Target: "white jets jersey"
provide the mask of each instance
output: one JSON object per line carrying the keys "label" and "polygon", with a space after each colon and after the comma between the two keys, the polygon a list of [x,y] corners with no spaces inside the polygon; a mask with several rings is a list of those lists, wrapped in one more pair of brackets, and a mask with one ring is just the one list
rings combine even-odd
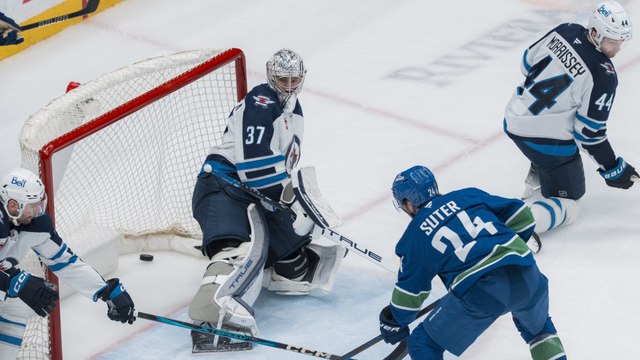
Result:
{"label": "white jets jersey", "polygon": [[228,119],[227,127],[223,136],[222,143],[211,148],[208,154],[222,156],[236,168],[238,177],[245,185],[259,190],[269,196],[278,199],[283,187],[290,179],[290,170],[297,166],[301,153],[301,144],[304,128],[302,109],[296,98],[290,109],[286,109],[281,106],[277,93],[267,84],[262,84],[252,89],[242,101],[234,108]]}
{"label": "white jets jersey", "polygon": [[510,136],[524,140],[527,145],[540,153],[556,156],[573,156],[578,150],[576,144],[587,152],[602,168],[610,168],[616,165],[616,158],[606,135],[607,121],[613,103],[618,82],[616,72],[611,60],[599,51],[589,41],[584,27],[577,24],[561,24],[531,46],[524,53],[521,69],[526,78],[516,90],[506,107],[505,120],[505,130]]}
{"label": "white jets jersey", "polygon": [[[84,296],[97,300],[97,294],[106,284],[102,277],[89,265],[83,262],[62,240],[54,229],[50,216],[46,213],[34,219],[27,225],[14,226],[10,221],[4,209],[0,207],[0,261],[7,258],[13,258],[20,262],[31,251],[35,251],[41,261],[63,281],[67,283]],[[8,275],[0,270],[0,282],[8,280]],[[0,301],[5,300],[7,294],[0,294]]]}

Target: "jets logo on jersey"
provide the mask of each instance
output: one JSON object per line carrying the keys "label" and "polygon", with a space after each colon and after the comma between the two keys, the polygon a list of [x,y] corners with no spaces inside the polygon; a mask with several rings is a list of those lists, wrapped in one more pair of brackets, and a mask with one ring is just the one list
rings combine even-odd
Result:
{"label": "jets logo on jersey", "polygon": [[607,74],[615,74],[615,69],[613,65],[611,63],[607,62],[599,65],[601,66],[605,69]]}
{"label": "jets logo on jersey", "polygon": [[296,167],[300,157],[300,153],[301,149],[300,145],[300,141],[298,137],[294,135],[294,136],[285,154],[286,161],[285,162],[285,166],[288,171]]}
{"label": "jets logo on jersey", "polygon": [[271,104],[272,104],[276,103],[273,101],[268,97],[261,95],[257,95],[259,96],[253,96],[253,97],[255,101],[255,105],[262,106],[260,107],[266,108]]}

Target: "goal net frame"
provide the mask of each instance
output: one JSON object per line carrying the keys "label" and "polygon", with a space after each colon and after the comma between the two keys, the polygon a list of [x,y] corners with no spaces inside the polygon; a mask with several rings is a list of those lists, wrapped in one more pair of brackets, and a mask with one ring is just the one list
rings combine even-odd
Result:
{"label": "goal net frame", "polygon": [[[225,75],[224,86],[234,87],[235,97],[222,118],[211,119],[219,124],[226,124],[226,118],[236,104],[247,96],[246,61],[242,50],[235,48],[224,50],[204,49],[148,59],[101,76],[56,99],[28,119],[21,134],[22,166],[40,175],[45,185],[48,199],[47,210],[57,228],[56,219],[56,198],[62,175],[56,168],[58,160],[54,162],[54,156],[64,151],[76,151],[73,145],[125,119],[130,119],[139,111],[155,103],[161,103],[163,99],[174,93],[207,76],[215,76],[216,70],[231,67]],[[84,120],[79,124],[75,124],[62,134],[57,135],[40,147],[28,141],[36,130],[30,121],[41,113],[55,109],[55,103],[66,97],[73,97],[73,92],[81,90],[86,84],[88,89],[91,83],[100,79],[107,75],[123,71],[133,77],[138,76],[139,69],[149,70],[158,60],[170,66],[172,61],[178,62],[185,58],[189,59],[186,65],[189,69],[167,80],[115,107],[100,111],[96,117]],[[25,354],[25,347],[32,346],[38,348],[49,346],[49,354],[41,357],[45,359],[61,360],[63,356],[60,311],[60,306],[57,306],[48,318],[48,343],[46,339],[38,339],[36,345],[23,344],[23,349],[20,358],[41,358],[30,353]],[[194,138],[194,142],[209,142],[206,147],[214,145],[216,139]],[[46,268],[46,278],[58,283],[56,276]],[[186,234],[182,231],[177,231],[178,236],[194,238],[198,236],[192,233]],[[208,93],[193,95],[200,101],[207,101]],[[142,233],[133,235],[148,235],[152,233],[146,230]],[[202,160],[207,156],[205,152],[199,155]],[[32,319],[44,320],[34,315]],[[33,158],[37,152],[37,163]],[[160,230],[165,234],[171,230]],[[193,172],[194,179],[198,172]],[[39,267],[36,259],[35,268]],[[25,335],[25,341],[29,341]]]}

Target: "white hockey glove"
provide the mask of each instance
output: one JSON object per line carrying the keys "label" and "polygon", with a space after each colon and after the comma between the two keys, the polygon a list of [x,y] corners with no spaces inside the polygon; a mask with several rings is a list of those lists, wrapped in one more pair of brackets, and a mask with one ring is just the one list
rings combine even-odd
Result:
{"label": "white hockey glove", "polygon": [[281,195],[281,201],[285,204],[289,206],[294,213],[296,217],[292,226],[294,231],[297,235],[302,236],[306,235],[312,232],[315,224],[311,218],[307,215],[304,209],[297,198],[294,193],[293,188],[292,182],[289,182],[285,187]]}

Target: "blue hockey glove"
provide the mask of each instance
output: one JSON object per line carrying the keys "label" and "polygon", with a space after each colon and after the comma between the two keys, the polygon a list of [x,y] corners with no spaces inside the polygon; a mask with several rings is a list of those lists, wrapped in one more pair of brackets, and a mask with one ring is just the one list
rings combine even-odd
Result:
{"label": "blue hockey glove", "polygon": [[397,323],[393,317],[391,311],[390,306],[386,306],[380,313],[379,319],[380,321],[380,331],[384,341],[391,344],[395,344],[403,340],[409,336],[410,332],[408,326],[402,326]]}
{"label": "blue hockey glove", "polygon": [[619,157],[617,166],[611,169],[604,171],[599,169],[598,171],[605,180],[607,185],[611,187],[626,189],[630,188],[634,183],[631,179],[632,176],[639,176],[634,167],[627,163],[623,158]]}
{"label": "blue hockey glove", "polygon": [[24,40],[20,34],[20,26],[12,19],[0,12],[0,46],[9,45],[14,45],[22,43]]}
{"label": "blue hockey glove", "polygon": [[3,286],[1,290],[5,291],[8,297],[13,298],[19,298],[40,316],[45,317],[53,310],[59,297],[56,288],[55,284],[21,270],[16,267],[18,261],[13,258],[6,258],[0,264],[0,268],[3,276],[9,281],[2,281]]}
{"label": "blue hockey glove", "polygon": [[106,286],[98,292],[98,297],[107,303],[108,307],[107,315],[111,320],[132,324],[136,319],[134,315],[134,304],[129,294],[126,290],[124,286],[120,283],[118,278],[113,278],[106,281]]}

